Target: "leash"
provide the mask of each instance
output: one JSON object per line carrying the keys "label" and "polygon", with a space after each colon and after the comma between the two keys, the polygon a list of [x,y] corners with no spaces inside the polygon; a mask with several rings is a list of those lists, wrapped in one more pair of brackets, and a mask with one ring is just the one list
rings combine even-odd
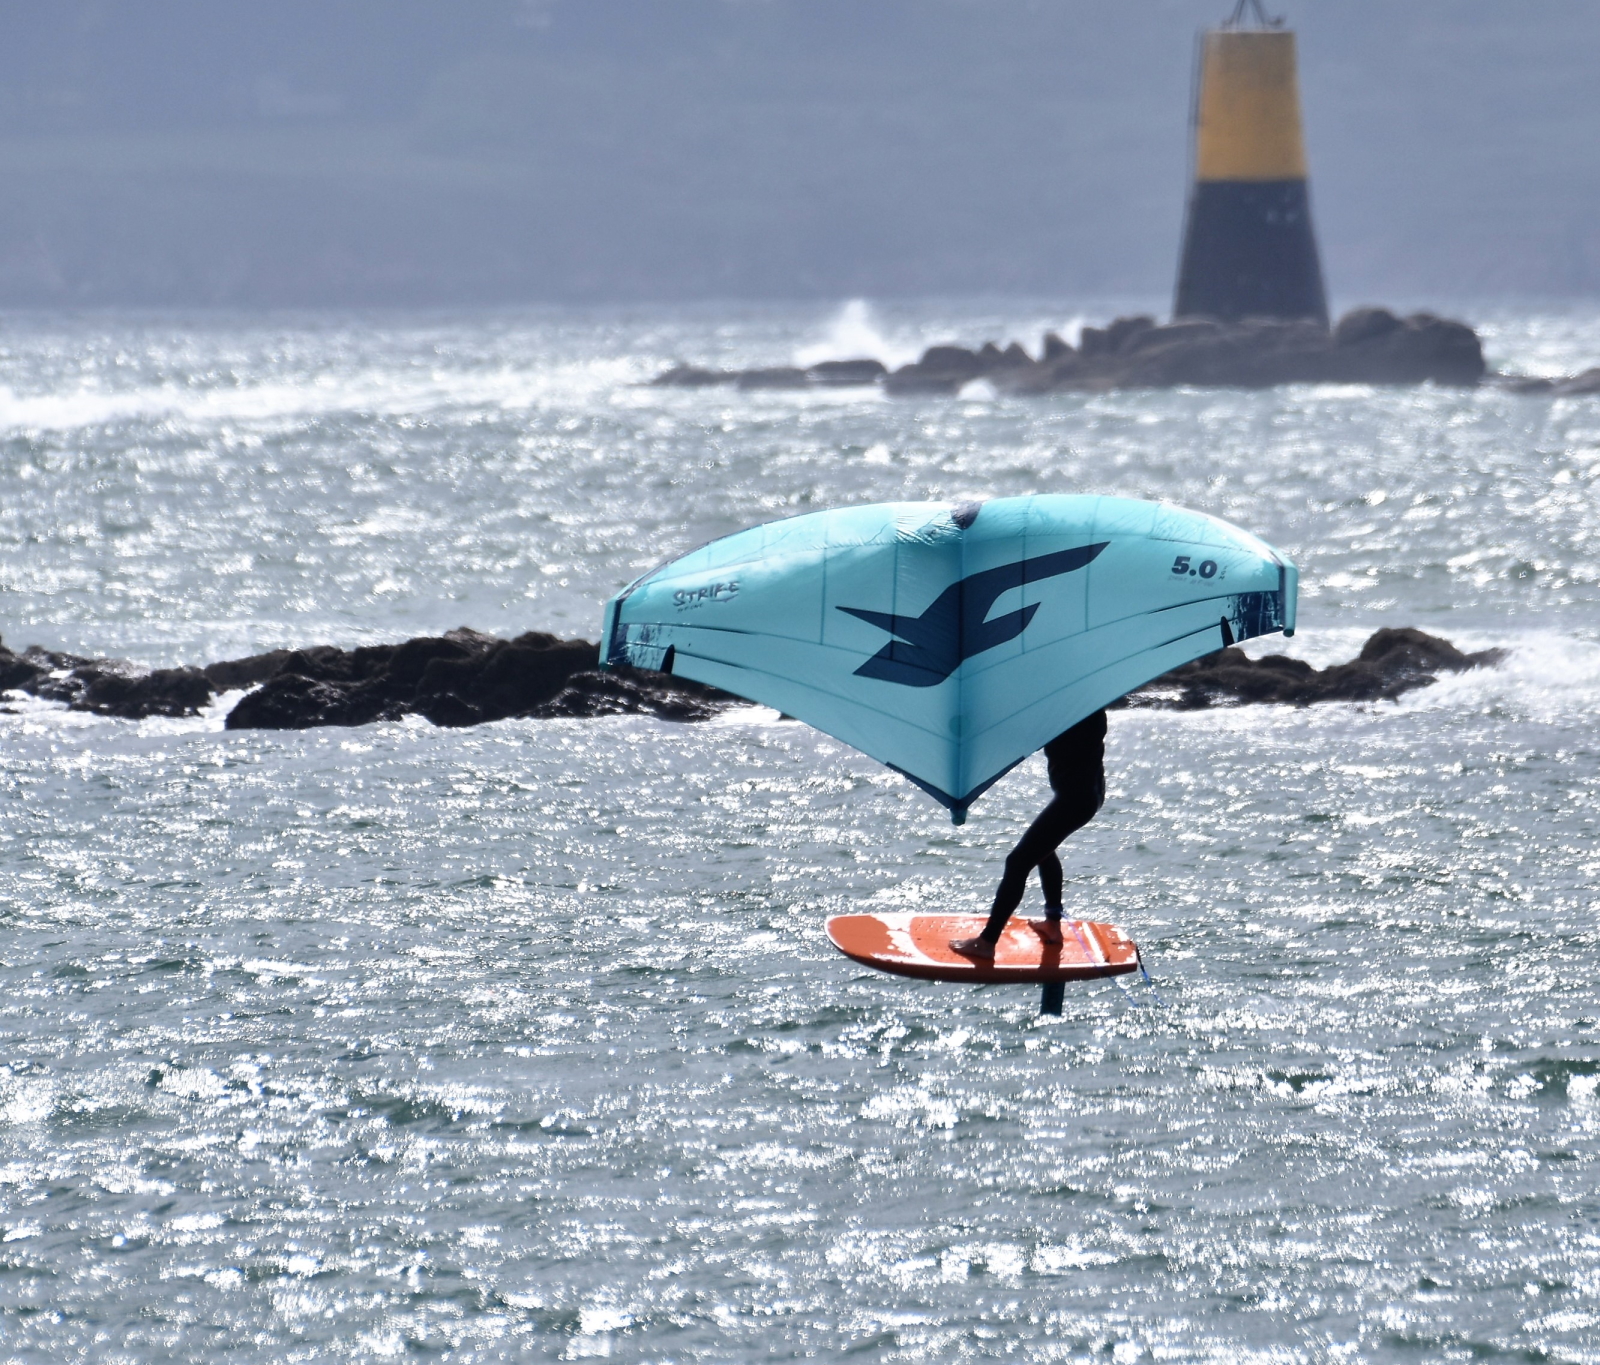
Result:
{"label": "leash", "polygon": [[[1086,962],[1095,962],[1095,955],[1091,949],[1078,921],[1067,920],[1081,945]],[[1137,1009],[1137,1004],[1115,976],[1111,979],[1130,1008]]]}
{"label": "leash", "polygon": [[1135,945],[1136,960],[1140,971],[1149,989],[1151,995],[1162,1008],[1170,1008],[1157,990],[1154,982],[1145,966],[1142,955],[1142,951]]}
{"label": "leash", "polygon": [[[1141,950],[1135,945],[1136,960],[1140,972],[1155,1002],[1163,1008],[1170,1008],[1158,991],[1144,963]],[[1094,961],[1094,955],[1078,921],[1067,920],[1079,942],[1087,961]],[[1138,1008],[1138,1003],[1115,976],[1111,978],[1130,1008]]]}

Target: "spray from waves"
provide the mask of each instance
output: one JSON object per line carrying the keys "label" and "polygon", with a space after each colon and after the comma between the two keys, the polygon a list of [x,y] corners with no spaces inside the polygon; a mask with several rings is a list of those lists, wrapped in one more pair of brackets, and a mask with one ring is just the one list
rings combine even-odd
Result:
{"label": "spray from waves", "polygon": [[[1600,712],[1600,641],[1549,630],[1500,631],[1440,629],[1435,622],[1416,622],[1422,629],[1445,636],[1466,654],[1497,647],[1507,652],[1501,663],[1460,673],[1441,672],[1434,683],[1407,693],[1395,703],[1375,703],[1383,709],[1393,705],[1409,711],[1470,711],[1488,708],[1536,722],[1561,723]],[[1278,653],[1301,659],[1319,669],[1354,659],[1372,632],[1372,621],[1346,626],[1320,626],[1287,639],[1280,635],[1261,636],[1237,647],[1253,659]],[[1374,703],[1318,703],[1322,705],[1370,705]]]}
{"label": "spray from waves", "polygon": [[218,693],[194,716],[178,718],[155,716],[133,721],[70,709],[64,702],[41,699],[17,690],[0,692],[0,740],[13,746],[28,739],[41,737],[51,744],[81,744],[86,751],[103,750],[106,740],[129,736],[172,736],[224,732],[226,717],[248,689],[238,689]]}
{"label": "spray from waves", "polygon": [[1476,636],[1464,634],[1453,641],[1466,651],[1495,646],[1508,651],[1501,664],[1457,674],[1442,674],[1435,684],[1405,695],[1397,704],[1408,710],[1469,710],[1489,708],[1539,723],[1568,723],[1600,712],[1600,642],[1554,631],[1529,631],[1512,635]]}
{"label": "spray from waves", "polygon": [[866,300],[856,299],[847,302],[830,321],[825,336],[816,343],[800,347],[795,354],[795,363],[804,368],[828,360],[867,358],[878,359],[891,368],[914,361],[919,354],[914,345],[896,342],[881,331]]}
{"label": "spray from waves", "polygon": [[275,379],[207,387],[160,384],[123,389],[87,385],[74,392],[30,394],[0,385],[0,433],[69,430],[131,422],[168,422],[201,427],[227,422],[294,421],[340,413],[360,412],[383,416],[466,408],[524,410],[586,397],[602,397],[639,378],[637,364],[626,359],[565,365],[546,370],[505,367],[493,371],[437,370],[414,376],[379,369],[307,377],[303,383]]}
{"label": "spray from waves", "polygon": [[[875,358],[892,368],[917,360],[928,337],[896,336],[887,335],[866,300],[857,299],[846,302],[829,321],[823,338],[795,349],[794,363],[804,368],[828,360]],[[1037,339],[1052,330],[1074,347],[1080,346],[1083,331],[1089,320],[1081,313],[1062,323],[1043,316],[1024,321],[992,319],[977,333],[983,340],[996,340],[1002,345],[1013,339],[1021,340],[1032,351],[1037,351]],[[951,342],[954,333],[964,330],[959,324],[929,334],[933,342]]]}

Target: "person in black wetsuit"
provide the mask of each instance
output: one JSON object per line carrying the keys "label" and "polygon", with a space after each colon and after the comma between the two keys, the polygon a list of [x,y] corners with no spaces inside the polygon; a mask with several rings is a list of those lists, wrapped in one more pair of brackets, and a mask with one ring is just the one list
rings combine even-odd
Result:
{"label": "person in black wetsuit", "polygon": [[1050,785],[1056,795],[1008,856],[987,925],[977,937],[951,941],[953,950],[971,958],[992,959],[1003,928],[1022,900],[1029,873],[1037,866],[1046,904],[1046,932],[1052,942],[1061,942],[1063,871],[1056,849],[1068,836],[1087,823],[1104,803],[1105,787],[1103,760],[1107,720],[1102,709],[1067,730],[1044,746]]}

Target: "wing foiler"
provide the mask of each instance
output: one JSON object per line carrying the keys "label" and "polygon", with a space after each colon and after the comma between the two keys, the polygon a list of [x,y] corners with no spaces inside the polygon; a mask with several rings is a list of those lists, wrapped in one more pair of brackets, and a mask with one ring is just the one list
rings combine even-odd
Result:
{"label": "wing foiler", "polygon": [[1244,639],[1294,628],[1298,576],[1296,567],[1263,541],[1214,517],[1148,501],[1096,496],[1044,495],[971,503],[890,503],[820,512],[758,526],[712,542],[641,577],[606,605],[601,666],[634,665],[706,683],[797,717],[897,770],[948,807],[959,825],[973,801],[1012,767],[1066,728],[1182,663]]}

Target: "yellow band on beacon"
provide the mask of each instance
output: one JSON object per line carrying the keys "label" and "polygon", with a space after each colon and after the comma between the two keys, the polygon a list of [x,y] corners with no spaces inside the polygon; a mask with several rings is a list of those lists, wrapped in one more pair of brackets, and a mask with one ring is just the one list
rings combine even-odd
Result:
{"label": "yellow band on beacon", "polygon": [[1203,181],[1275,181],[1303,179],[1307,176],[1297,83],[1295,35],[1290,31],[1207,31],[1203,40],[1197,136],[1196,179]]}

